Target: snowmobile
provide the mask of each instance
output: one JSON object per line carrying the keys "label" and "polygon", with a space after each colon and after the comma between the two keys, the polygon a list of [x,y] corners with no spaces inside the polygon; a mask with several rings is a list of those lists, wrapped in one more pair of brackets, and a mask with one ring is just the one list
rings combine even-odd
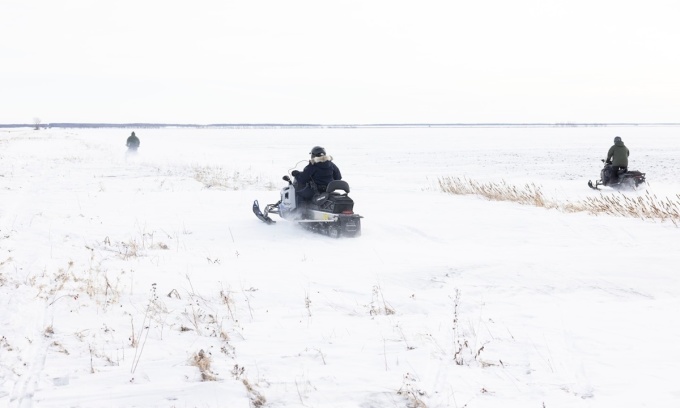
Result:
{"label": "snowmobile", "polygon": [[590,179],[588,182],[588,186],[594,189],[599,189],[598,187],[602,185],[616,189],[629,190],[636,190],[638,186],[646,182],[646,174],[636,170],[629,170],[625,171],[619,170],[616,176],[612,178],[611,173],[612,167],[611,163],[601,159],[605,164],[600,173],[600,180],[597,180],[594,184]]}
{"label": "snowmobile", "polygon": [[260,220],[268,224],[276,223],[269,214],[278,214],[281,218],[298,223],[302,226],[313,231],[335,238],[344,237],[358,237],[361,233],[361,216],[353,212],[354,201],[347,195],[350,191],[349,184],[343,180],[336,180],[329,183],[324,192],[316,193],[309,201],[301,200],[296,194],[295,184],[287,174],[282,179],[288,183],[280,192],[281,199],[276,204],[268,204],[262,212],[256,199],[253,204],[253,212]]}

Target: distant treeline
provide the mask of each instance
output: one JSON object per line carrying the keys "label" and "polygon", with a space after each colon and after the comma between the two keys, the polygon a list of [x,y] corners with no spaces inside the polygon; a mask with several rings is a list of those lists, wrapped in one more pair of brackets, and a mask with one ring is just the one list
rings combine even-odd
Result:
{"label": "distant treeline", "polygon": [[680,123],[441,123],[437,124],[421,123],[387,124],[305,124],[254,123],[212,124],[205,125],[195,124],[147,123],[59,123],[37,124],[0,124],[0,128],[70,128],[131,128],[135,129],[152,128],[456,128],[477,127],[520,128],[567,127],[637,127],[657,127],[680,126]]}

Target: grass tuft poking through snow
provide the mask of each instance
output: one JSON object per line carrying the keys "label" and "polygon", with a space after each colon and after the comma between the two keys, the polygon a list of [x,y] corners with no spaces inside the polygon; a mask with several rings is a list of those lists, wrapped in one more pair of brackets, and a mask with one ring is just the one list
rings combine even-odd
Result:
{"label": "grass tuft poking through snow", "polygon": [[596,215],[601,214],[672,222],[676,227],[680,227],[680,194],[677,194],[675,200],[669,198],[661,199],[647,191],[642,196],[630,197],[621,193],[616,195],[589,197],[584,200],[561,202],[554,199],[548,199],[543,194],[540,187],[533,184],[526,184],[522,189],[502,181],[495,183],[483,183],[472,180],[455,177],[442,177],[437,180],[441,191],[451,194],[460,195],[478,195],[493,201],[508,201],[567,212],[585,212]]}
{"label": "grass tuft poking through snow", "polygon": [[278,188],[270,181],[265,181],[261,176],[254,176],[235,170],[229,171],[217,166],[193,166],[194,178],[205,186],[206,188],[220,190],[240,190],[247,187],[258,186],[264,187],[267,190],[275,190]]}
{"label": "grass tuft poking through snow", "polygon": [[198,368],[201,374],[201,381],[213,381],[218,380],[216,376],[211,370],[211,358],[209,354],[206,354],[202,348],[199,352],[195,353],[192,357],[191,363]]}

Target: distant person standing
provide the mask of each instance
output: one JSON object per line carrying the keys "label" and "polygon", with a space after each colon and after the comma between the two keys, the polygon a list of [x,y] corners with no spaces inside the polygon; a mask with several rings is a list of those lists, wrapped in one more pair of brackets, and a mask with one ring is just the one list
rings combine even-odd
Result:
{"label": "distant person standing", "polygon": [[139,138],[136,136],[134,131],[133,131],[127,140],[126,145],[127,146],[129,151],[135,151],[139,148],[140,142]]}

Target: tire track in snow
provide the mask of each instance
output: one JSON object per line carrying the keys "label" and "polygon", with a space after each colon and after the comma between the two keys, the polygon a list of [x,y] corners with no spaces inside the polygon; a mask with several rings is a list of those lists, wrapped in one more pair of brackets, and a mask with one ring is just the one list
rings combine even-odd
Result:
{"label": "tire track in snow", "polygon": [[[17,374],[17,378],[12,388],[9,399],[8,408],[30,408],[34,406],[34,397],[38,389],[38,385],[45,367],[46,360],[50,345],[49,339],[46,335],[46,329],[51,326],[54,316],[53,300],[36,297],[36,303],[39,299],[44,303],[41,308],[36,304],[32,309],[20,311],[14,311],[18,317],[18,325],[24,327],[24,337],[29,341],[30,345],[28,349],[18,353],[26,357],[20,359],[23,363],[25,369],[23,374]],[[18,307],[25,306],[22,302]],[[53,280],[53,285],[58,284]]]}
{"label": "tire track in snow", "polygon": [[30,361],[27,365],[27,372],[16,381],[11,392],[8,407],[11,408],[28,408],[33,407],[33,398],[36,392],[39,379],[44,368],[49,346],[45,339],[44,332],[45,328],[48,327],[53,311],[45,300],[45,305],[42,311],[42,320],[37,315],[35,319],[24,318],[25,321],[41,322],[29,326],[30,333],[27,333],[26,338],[32,339],[30,349],[25,353]]}

